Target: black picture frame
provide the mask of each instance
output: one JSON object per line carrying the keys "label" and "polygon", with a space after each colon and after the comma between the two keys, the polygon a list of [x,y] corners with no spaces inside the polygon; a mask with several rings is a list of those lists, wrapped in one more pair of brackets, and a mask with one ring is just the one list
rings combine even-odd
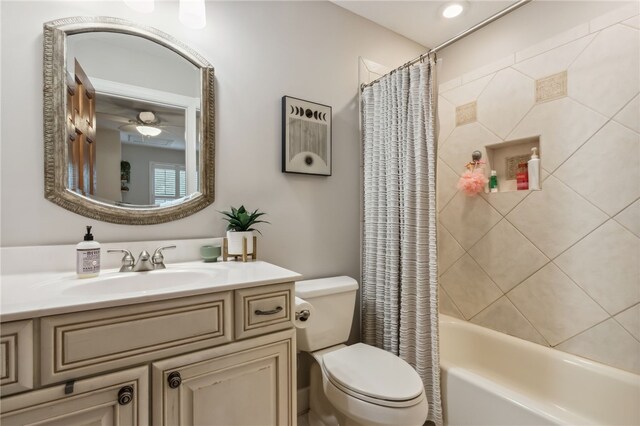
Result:
{"label": "black picture frame", "polygon": [[332,176],[332,106],[325,105],[285,95],[282,99],[282,173],[288,173],[325,176]]}

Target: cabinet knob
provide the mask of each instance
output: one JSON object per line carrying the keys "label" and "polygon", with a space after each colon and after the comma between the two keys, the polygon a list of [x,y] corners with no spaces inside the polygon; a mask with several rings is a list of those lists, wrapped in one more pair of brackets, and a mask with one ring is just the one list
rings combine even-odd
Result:
{"label": "cabinet knob", "polygon": [[167,379],[169,387],[173,389],[178,388],[181,384],[182,381],[181,376],[179,372],[174,372],[170,373]]}
{"label": "cabinet knob", "polygon": [[118,403],[121,405],[126,405],[128,404],[132,401],[133,397],[134,389],[130,386],[124,386],[126,387],[121,388],[118,393]]}

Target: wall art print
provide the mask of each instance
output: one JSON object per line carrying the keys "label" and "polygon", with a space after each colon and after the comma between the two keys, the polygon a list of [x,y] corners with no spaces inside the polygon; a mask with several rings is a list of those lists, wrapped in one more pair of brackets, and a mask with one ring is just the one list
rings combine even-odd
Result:
{"label": "wall art print", "polygon": [[282,172],[330,176],[332,172],[332,107],[287,96],[282,96]]}

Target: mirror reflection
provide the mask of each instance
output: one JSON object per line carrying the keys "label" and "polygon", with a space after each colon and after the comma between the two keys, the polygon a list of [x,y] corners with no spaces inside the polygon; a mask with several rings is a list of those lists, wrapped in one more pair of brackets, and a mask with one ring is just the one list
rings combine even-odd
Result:
{"label": "mirror reflection", "polygon": [[142,37],[112,32],[87,32],[68,35],[66,56],[67,112],[67,189],[101,202],[117,206],[147,208],[175,205],[199,193],[198,171],[201,134],[199,126],[201,105],[201,81],[199,68],[174,51]]}

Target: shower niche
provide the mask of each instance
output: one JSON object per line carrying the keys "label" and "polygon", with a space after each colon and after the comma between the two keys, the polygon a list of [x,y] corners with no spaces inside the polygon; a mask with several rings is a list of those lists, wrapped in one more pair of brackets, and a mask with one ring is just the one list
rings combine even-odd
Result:
{"label": "shower niche", "polygon": [[[488,174],[495,169],[498,182],[498,193],[521,191],[529,191],[531,187],[529,186],[527,165],[532,155],[532,148],[536,148],[536,152],[540,159],[540,165],[542,162],[542,154],[540,150],[540,136],[531,137],[503,142],[485,146],[487,157],[486,169]],[[523,181],[524,176],[526,176],[526,185]],[[539,187],[541,188],[541,176]]]}

